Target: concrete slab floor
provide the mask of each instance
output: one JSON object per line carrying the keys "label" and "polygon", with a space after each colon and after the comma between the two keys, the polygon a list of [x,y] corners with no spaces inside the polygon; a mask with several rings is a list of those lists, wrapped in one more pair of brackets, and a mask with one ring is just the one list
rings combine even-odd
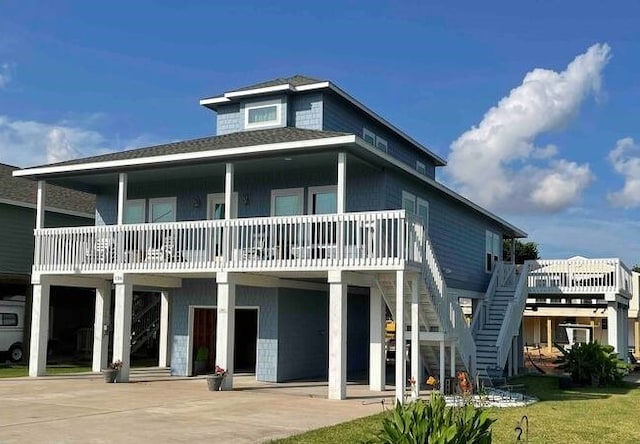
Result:
{"label": "concrete slab floor", "polygon": [[388,409],[393,405],[393,389],[382,392],[370,392],[367,385],[350,384],[347,389],[348,399],[344,401],[326,400],[327,382],[297,382],[282,384],[261,383],[254,380],[253,376],[235,376],[235,390],[227,392],[208,392],[204,378],[166,378],[122,384],[105,384],[101,375],[84,375],[72,377],[56,377],[0,379],[0,443],[99,443],[128,442],[147,443],[213,441],[223,443],[256,443],[287,436],[377,413],[383,410],[380,400],[384,399]]}

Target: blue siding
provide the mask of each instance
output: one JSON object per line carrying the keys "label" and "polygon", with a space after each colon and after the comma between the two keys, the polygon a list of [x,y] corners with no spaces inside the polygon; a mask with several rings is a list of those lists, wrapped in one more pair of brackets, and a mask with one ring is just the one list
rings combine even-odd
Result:
{"label": "blue siding", "polygon": [[[308,187],[331,185],[337,184],[337,159],[335,163],[328,163],[307,168],[295,169],[267,170],[258,174],[235,172],[235,192],[248,198],[247,204],[239,197],[238,217],[257,217],[270,215],[271,193],[273,189],[305,187],[304,210],[307,214]],[[141,184],[130,184],[128,190],[128,199],[134,199],[168,197],[177,197],[177,221],[206,220],[206,208],[207,194],[224,192],[223,176],[204,178],[188,178],[176,181],[148,182]],[[349,212],[383,209],[381,170],[350,157],[347,166],[347,196],[346,207]],[[96,224],[115,224],[117,219],[117,196],[113,194],[98,194],[96,201]],[[193,206],[196,201],[201,202],[199,207]],[[241,171],[241,163],[236,169]]]}
{"label": "blue siding", "polygon": [[323,107],[322,94],[316,92],[315,94],[295,95],[290,97],[291,108],[289,115],[289,125],[298,128],[316,130],[322,130]]}
{"label": "blue siding", "polygon": [[240,105],[236,103],[218,107],[217,111],[216,128],[216,135],[222,135],[241,131],[243,126],[240,113]]}
{"label": "blue siding", "polygon": [[[2,236],[2,246],[0,250],[0,273],[30,275],[32,269],[34,250],[35,209],[6,204],[0,204],[0,232]],[[50,228],[54,227],[85,226],[91,225],[95,222],[91,219],[51,212],[45,212],[45,227]]]}
{"label": "blue siding", "polygon": [[442,270],[451,270],[444,273],[449,287],[481,292],[485,291],[490,279],[490,274],[485,272],[485,231],[489,229],[503,235],[503,230],[493,220],[474,211],[470,208],[448,197],[426,185],[407,177],[402,177],[396,173],[388,173],[385,182],[387,202],[387,208],[392,209],[402,208],[402,190],[407,191],[424,199],[429,202],[429,235]]}
{"label": "blue siding", "polygon": [[[236,303],[237,307],[248,306],[259,306],[259,334],[257,346],[257,359],[256,378],[260,380],[275,382],[277,378],[278,342],[277,332],[278,326],[278,306],[276,289],[238,286],[236,290]],[[185,375],[186,371],[188,347],[188,314],[190,305],[205,306],[215,306],[217,302],[217,287],[214,279],[184,279],[182,288],[174,289],[171,293],[171,370],[173,375]]]}
{"label": "blue siding", "polygon": [[420,161],[425,164],[427,177],[435,178],[435,166],[429,157],[421,151],[412,147],[394,134],[378,123],[350,105],[330,94],[323,94],[323,130],[349,132],[362,138],[364,126],[387,141],[389,154],[395,157],[413,168],[416,168],[416,161]]}
{"label": "blue siding", "polygon": [[321,292],[316,292],[288,289],[280,289],[279,306],[279,314],[278,381],[326,376],[328,367],[328,294]]}

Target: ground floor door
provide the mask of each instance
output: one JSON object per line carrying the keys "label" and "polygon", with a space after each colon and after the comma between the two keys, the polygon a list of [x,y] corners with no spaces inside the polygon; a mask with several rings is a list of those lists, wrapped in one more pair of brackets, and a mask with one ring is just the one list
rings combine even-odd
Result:
{"label": "ground floor door", "polygon": [[[258,329],[258,308],[236,308],[235,313],[234,373],[244,372],[254,373],[256,369],[256,364]],[[198,355],[202,356],[206,355],[206,371],[211,371],[215,368],[217,313],[216,308],[195,308],[194,311],[192,336],[193,340],[193,359],[194,365],[193,374],[199,373],[195,368]]]}

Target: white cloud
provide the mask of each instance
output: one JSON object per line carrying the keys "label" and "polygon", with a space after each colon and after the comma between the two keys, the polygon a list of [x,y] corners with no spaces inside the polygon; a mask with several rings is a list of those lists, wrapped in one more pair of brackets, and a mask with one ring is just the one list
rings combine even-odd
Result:
{"label": "white cloud", "polygon": [[609,154],[609,159],[613,166],[615,171],[624,177],[625,181],[623,188],[621,190],[608,194],[608,200],[613,206],[628,208],[635,207],[640,205],[640,145],[636,144],[632,138],[624,138],[617,141],[616,146]]}
{"label": "white cloud", "polygon": [[0,162],[24,167],[41,164],[60,161],[107,152],[105,148],[106,140],[99,132],[66,122],[62,124],[53,124],[31,121],[13,120],[6,116],[0,116]]}
{"label": "white cloud", "polygon": [[8,63],[2,63],[4,64],[0,64],[0,89],[4,88],[11,80],[12,78],[12,65]]}
{"label": "white cloud", "polygon": [[563,128],[574,118],[586,97],[600,91],[601,74],[610,57],[610,47],[605,44],[596,44],[577,57],[561,72],[544,69],[536,69],[526,74],[522,83],[486,113],[479,125],[470,129],[452,143],[447,172],[460,192],[482,205],[492,209],[508,211],[519,210],[554,212],[576,203],[593,178],[588,164],[580,164],[556,158],[559,149],[554,145],[535,147],[535,138],[547,132]]}

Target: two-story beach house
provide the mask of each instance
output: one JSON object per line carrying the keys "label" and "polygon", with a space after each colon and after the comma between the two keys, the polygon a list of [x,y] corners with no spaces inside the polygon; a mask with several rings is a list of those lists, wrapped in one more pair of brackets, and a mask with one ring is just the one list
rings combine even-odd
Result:
{"label": "two-story beach house", "polygon": [[[216,136],[208,137],[29,168],[14,173],[39,181],[32,288],[34,297],[30,376],[44,374],[50,285],[95,287],[94,370],[99,371],[108,360],[123,360],[122,379],[128,378],[129,366],[132,291],[139,289],[162,292],[160,365],[170,367],[173,375],[192,375],[199,350],[208,350],[209,367],[217,364],[229,370],[224,388],[232,388],[234,371],[253,371],[259,380],[276,382],[308,377],[327,377],[329,399],[344,399],[348,372],[365,370],[372,390],[383,390],[385,383],[385,313],[388,309],[396,322],[397,344],[411,343],[411,375],[420,381],[423,368],[441,377],[462,367],[472,372],[513,361],[522,311],[503,323],[507,305],[486,309],[486,319],[476,322],[476,339],[460,308],[458,298],[482,299],[493,281],[494,302],[513,297],[522,280],[513,265],[500,263],[503,241],[526,236],[521,230],[436,181],[436,171],[446,161],[332,83],[298,75],[237,89],[200,100],[200,104],[217,114]],[[47,185],[53,184],[96,194],[96,225],[82,227],[44,228]],[[397,346],[395,364],[396,396],[402,400],[407,379],[405,347]],[[113,315],[113,356],[108,356],[106,326]],[[114,288],[114,313],[108,313]]]}

